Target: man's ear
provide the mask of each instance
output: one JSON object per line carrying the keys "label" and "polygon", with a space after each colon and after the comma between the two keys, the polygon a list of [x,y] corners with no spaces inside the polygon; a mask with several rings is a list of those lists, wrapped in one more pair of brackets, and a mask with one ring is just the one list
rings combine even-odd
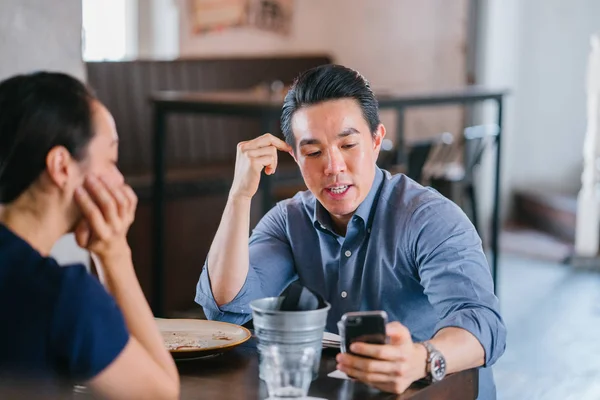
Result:
{"label": "man's ear", "polygon": [[64,188],[75,171],[74,170],[74,160],[68,150],[62,146],[56,146],[49,151],[46,157],[46,167],[47,173],[51,181],[59,187]]}
{"label": "man's ear", "polygon": [[295,152],[295,150],[292,150],[288,152],[297,164],[298,164],[298,162]]}
{"label": "man's ear", "polygon": [[376,129],[375,133],[372,135],[374,151],[376,152],[376,155],[378,155],[384,138],[386,133],[386,130],[384,125],[380,123]]}

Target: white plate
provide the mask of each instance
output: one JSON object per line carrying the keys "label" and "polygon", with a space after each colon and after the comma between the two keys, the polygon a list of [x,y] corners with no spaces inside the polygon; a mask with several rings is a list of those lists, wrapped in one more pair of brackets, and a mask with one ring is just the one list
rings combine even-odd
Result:
{"label": "white plate", "polygon": [[251,338],[251,333],[246,328],[233,324],[215,321],[195,319],[166,319],[156,318],[155,320],[161,333],[170,332],[193,334],[193,337],[201,343],[201,347],[187,347],[182,349],[170,350],[172,356],[176,359],[187,359],[203,357],[227,351],[245,342]]}

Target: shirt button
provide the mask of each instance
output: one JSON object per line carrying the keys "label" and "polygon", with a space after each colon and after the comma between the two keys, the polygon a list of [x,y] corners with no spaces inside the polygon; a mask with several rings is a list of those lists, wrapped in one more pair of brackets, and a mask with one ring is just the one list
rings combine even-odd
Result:
{"label": "shirt button", "polygon": [[[352,254],[350,250],[346,250],[344,254],[345,254],[346,257],[350,257]],[[343,297],[345,297],[344,295]]]}
{"label": "shirt button", "polygon": [[371,228],[368,228],[367,231],[367,233],[370,233],[371,232]]}
{"label": "shirt button", "polygon": [[341,293],[341,297],[344,298],[348,297],[347,296],[347,292],[346,291],[342,291]]}

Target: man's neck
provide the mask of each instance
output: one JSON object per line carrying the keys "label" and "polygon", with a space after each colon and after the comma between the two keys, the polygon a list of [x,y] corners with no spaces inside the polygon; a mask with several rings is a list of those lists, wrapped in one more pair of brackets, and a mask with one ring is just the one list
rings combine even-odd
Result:
{"label": "man's neck", "polygon": [[337,217],[330,214],[332,225],[334,232],[341,236],[345,236],[347,231],[347,227],[352,215],[348,216]]}

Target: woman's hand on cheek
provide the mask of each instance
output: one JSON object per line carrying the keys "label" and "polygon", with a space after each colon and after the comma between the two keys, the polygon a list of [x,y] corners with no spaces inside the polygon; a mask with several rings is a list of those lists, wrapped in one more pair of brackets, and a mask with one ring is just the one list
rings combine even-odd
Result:
{"label": "woman's hand on cheek", "polygon": [[78,223],[75,229],[74,233],[77,244],[82,248],[88,249],[88,247],[91,235],[91,230],[88,221],[83,217]]}
{"label": "woman's hand on cheek", "polygon": [[111,185],[102,179],[92,175],[87,178],[83,187],[78,188],[75,193],[75,200],[83,214],[83,218],[76,228],[75,235],[79,245],[86,248],[101,256],[112,256],[129,248],[126,238],[127,232],[134,218],[137,205],[137,197],[131,188],[126,185]]}

